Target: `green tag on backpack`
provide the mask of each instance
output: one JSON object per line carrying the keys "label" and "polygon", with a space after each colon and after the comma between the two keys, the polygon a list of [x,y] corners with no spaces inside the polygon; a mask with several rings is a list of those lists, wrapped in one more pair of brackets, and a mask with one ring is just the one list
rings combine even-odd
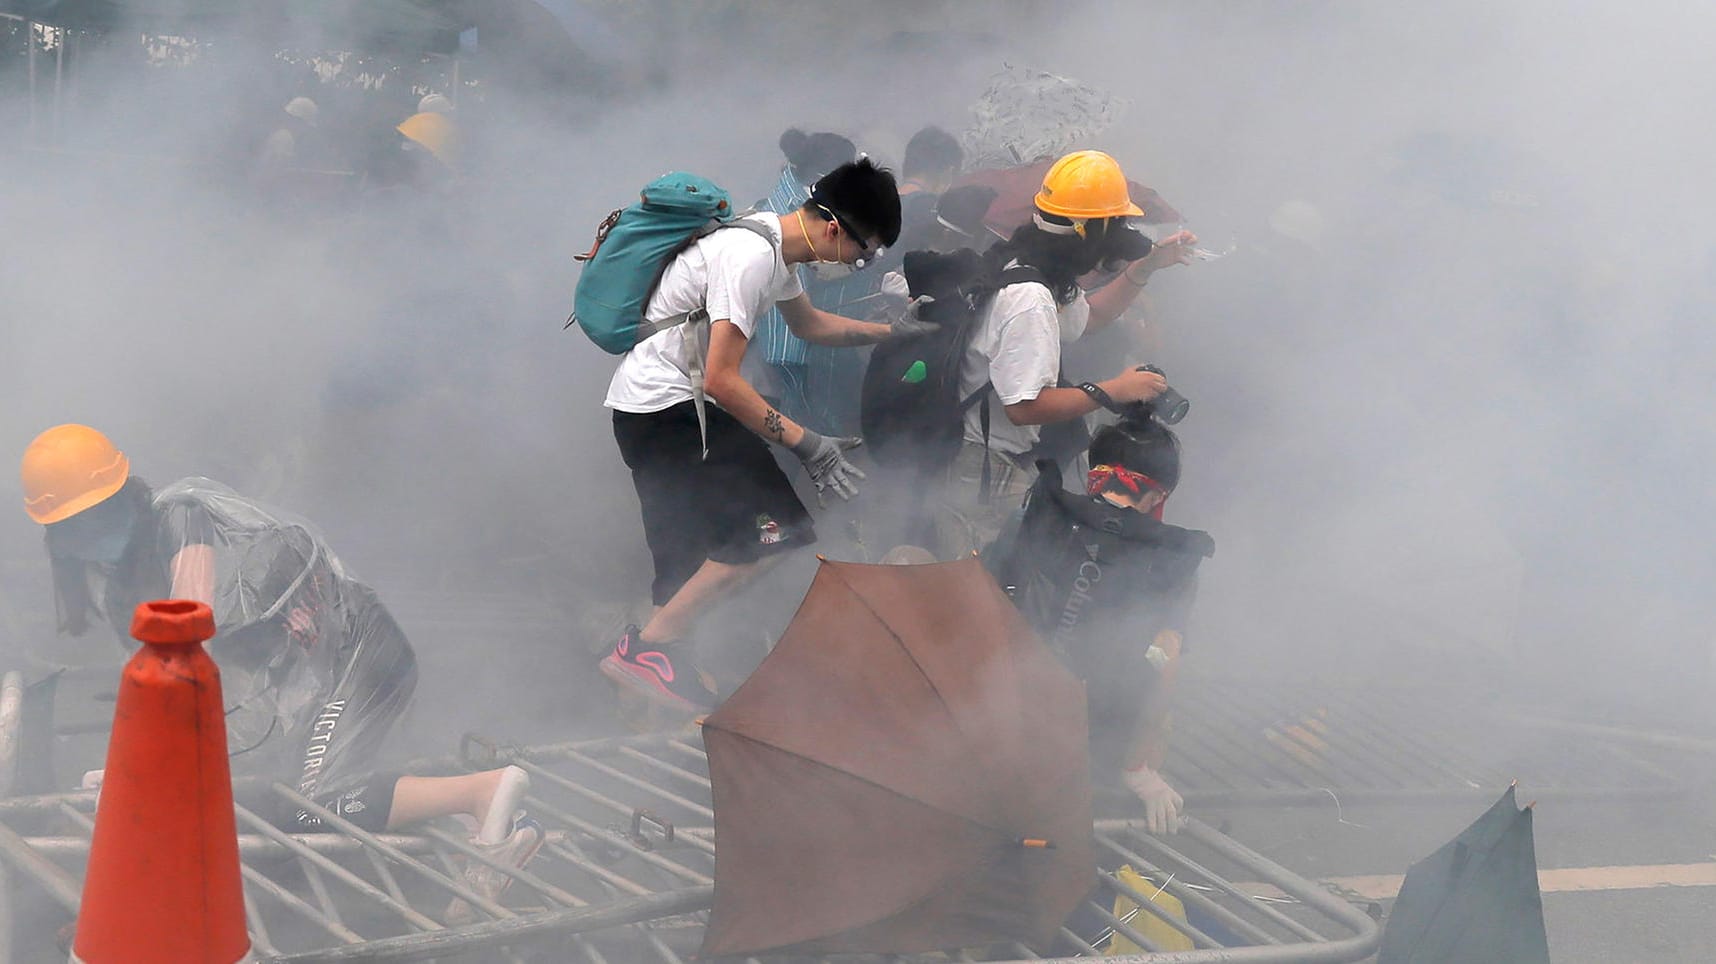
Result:
{"label": "green tag on backpack", "polygon": [[912,384],[922,383],[927,377],[927,367],[921,359],[913,362],[902,376],[901,381]]}

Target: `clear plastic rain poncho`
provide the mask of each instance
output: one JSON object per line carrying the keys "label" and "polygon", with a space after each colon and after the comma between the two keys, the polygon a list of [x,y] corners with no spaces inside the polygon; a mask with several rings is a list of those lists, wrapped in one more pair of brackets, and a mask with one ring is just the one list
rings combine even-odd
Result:
{"label": "clear plastic rain poncho", "polygon": [[319,533],[308,523],[248,499],[217,482],[193,476],[158,490],[153,501],[158,557],[168,565],[186,546],[210,545],[214,560],[213,608],[218,634],[206,646],[221,670],[229,748],[236,773],[270,770],[302,753],[312,721],[338,690],[363,715],[341,726],[390,725],[410,696],[416,676],[410,646],[367,587],[352,580]]}
{"label": "clear plastic rain poncho", "polygon": [[1045,157],[1062,155],[1072,150],[1096,146],[1096,139],[1123,115],[1129,102],[1108,92],[1070,78],[1008,64],[993,77],[972,108],[973,120],[962,136],[968,170],[1012,167]]}

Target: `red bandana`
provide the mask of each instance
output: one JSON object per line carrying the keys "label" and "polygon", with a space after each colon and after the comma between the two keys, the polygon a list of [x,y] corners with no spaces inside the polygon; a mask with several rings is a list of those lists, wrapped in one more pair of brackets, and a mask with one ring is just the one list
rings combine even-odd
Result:
{"label": "red bandana", "polygon": [[1166,498],[1169,493],[1167,488],[1148,476],[1121,466],[1099,465],[1092,467],[1087,478],[1087,493],[1093,496],[1099,495],[1113,483],[1118,483],[1134,496],[1141,496],[1145,488],[1162,494],[1164,498],[1149,513],[1153,519],[1161,521]]}

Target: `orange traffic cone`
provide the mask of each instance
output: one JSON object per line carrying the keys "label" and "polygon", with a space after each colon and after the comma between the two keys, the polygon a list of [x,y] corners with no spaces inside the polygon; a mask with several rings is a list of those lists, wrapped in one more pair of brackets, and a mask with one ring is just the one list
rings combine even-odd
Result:
{"label": "orange traffic cone", "polygon": [[72,964],[232,964],[251,956],[242,895],[235,820],[218,668],[201,644],[216,632],[209,606],[184,599],[143,603],[136,609],[130,633],[145,644],[124,667],[71,958]]}

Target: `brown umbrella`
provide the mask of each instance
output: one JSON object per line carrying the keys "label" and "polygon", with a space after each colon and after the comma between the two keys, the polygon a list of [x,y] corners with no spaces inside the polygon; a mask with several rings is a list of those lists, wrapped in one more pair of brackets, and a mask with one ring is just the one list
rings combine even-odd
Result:
{"label": "brown umbrella", "polygon": [[703,725],[713,787],[717,847],[714,906],[701,953],[705,957],[774,951],[903,953],[1016,940],[1043,947],[1094,881],[1084,687],[1044,647],[975,558],[915,567],[824,562],[791,625],[762,665]]}

